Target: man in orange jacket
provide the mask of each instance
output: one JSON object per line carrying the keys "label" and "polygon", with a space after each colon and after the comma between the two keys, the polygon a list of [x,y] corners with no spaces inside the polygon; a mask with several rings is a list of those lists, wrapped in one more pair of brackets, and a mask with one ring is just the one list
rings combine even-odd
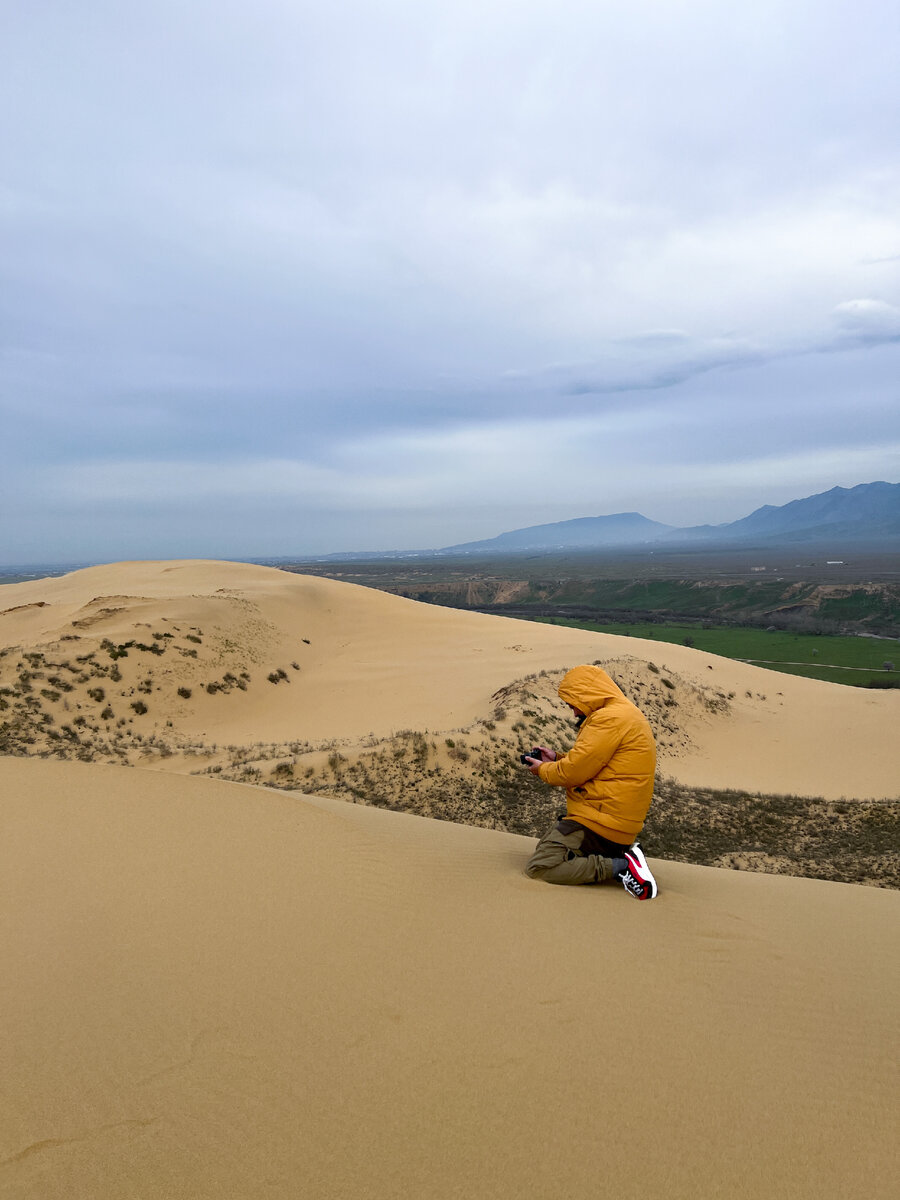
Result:
{"label": "man in orange jacket", "polygon": [[621,881],[630,895],[642,900],[655,898],[658,886],[636,837],[640,833],[652,799],[656,761],[655,741],[648,720],[605,672],[596,666],[582,665],[567,672],[558,688],[559,697],[577,714],[579,730],[574,746],[563,756],[546,747],[535,748],[537,754],[522,758],[529,770],[547,784],[566,788],[566,816],[541,838],[525,872],[531,877],[559,884],[580,884]]}

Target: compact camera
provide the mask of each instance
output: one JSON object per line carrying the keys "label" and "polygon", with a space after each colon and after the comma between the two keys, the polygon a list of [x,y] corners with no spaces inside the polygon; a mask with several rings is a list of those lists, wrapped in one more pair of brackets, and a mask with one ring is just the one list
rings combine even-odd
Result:
{"label": "compact camera", "polygon": [[530,758],[536,759],[540,761],[542,760],[542,756],[540,748],[533,748],[529,753],[520,755],[520,760],[523,765],[530,765],[527,760]]}

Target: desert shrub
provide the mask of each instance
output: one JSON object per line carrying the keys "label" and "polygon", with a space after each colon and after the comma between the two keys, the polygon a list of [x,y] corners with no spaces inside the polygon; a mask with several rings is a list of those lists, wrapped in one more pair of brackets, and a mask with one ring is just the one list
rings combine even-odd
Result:
{"label": "desert shrub", "polygon": [[177,689],[177,693],[181,698],[186,699],[190,699],[192,694],[191,689],[185,687],[181,687]]}
{"label": "desert shrub", "polygon": [[114,717],[114,713],[113,709],[108,705],[100,714],[102,720],[109,720]]}
{"label": "desert shrub", "polygon": [[148,706],[142,701],[133,701],[130,706],[137,715],[145,715],[148,711]]}
{"label": "desert shrub", "polygon": [[198,644],[202,644],[202,639],[198,636],[191,634],[186,634],[186,640]]}

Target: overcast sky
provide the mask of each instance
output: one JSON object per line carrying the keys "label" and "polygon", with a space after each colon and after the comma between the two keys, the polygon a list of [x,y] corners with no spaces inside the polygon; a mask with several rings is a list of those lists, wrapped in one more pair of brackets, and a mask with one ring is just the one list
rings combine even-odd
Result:
{"label": "overcast sky", "polygon": [[149,0],[33,0],[3,6],[0,69],[0,404],[0,562],[285,555],[363,549],[437,547],[546,521],[634,510],[668,524],[718,523],[835,486],[900,478],[900,8],[894,0],[546,0]]}

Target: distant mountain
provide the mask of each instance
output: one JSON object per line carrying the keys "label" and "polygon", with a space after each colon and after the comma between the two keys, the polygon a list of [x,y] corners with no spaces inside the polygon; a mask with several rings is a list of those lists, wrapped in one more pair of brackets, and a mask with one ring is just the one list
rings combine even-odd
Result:
{"label": "distant mountain", "polygon": [[900,484],[873,482],[848,489],[835,487],[824,493],[793,501],[779,507],[763,506],[746,517],[717,529],[728,531],[729,537],[782,537],[791,540],[856,533],[868,537],[877,537],[900,533]]}
{"label": "distant mountain", "polygon": [[[830,542],[900,550],[900,485],[879,481],[848,488],[838,488],[780,506],[765,505],[745,517],[730,523],[679,528],[648,519],[636,512],[586,517],[512,530],[488,539],[429,550],[345,552],[317,557],[308,561],[329,562],[391,560],[475,555],[479,556],[634,548],[656,545],[668,549],[698,545],[713,548],[737,548],[743,545],[767,546]],[[256,560],[273,566],[297,560],[292,558]]]}
{"label": "distant mountain", "polygon": [[673,527],[649,519],[635,512],[602,516],[577,518],[561,522],[528,527],[507,532],[490,539],[448,547],[439,552],[444,554],[463,553],[506,553],[536,550],[584,549],[626,546],[658,541],[663,535],[673,531]]}
{"label": "distant mountain", "polygon": [[891,542],[900,550],[900,484],[874,482],[847,489],[841,487],[780,506],[765,505],[744,518],[725,524],[678,528],[647,519],[637,512],[580,518],[510,531],[489,539],[446,547],[436,554],[502,554],[634,547],[657,544],[699,543],[710,546],[733,546],[748,542],[765,544],[814,542],[845,537],[862,542]]}

